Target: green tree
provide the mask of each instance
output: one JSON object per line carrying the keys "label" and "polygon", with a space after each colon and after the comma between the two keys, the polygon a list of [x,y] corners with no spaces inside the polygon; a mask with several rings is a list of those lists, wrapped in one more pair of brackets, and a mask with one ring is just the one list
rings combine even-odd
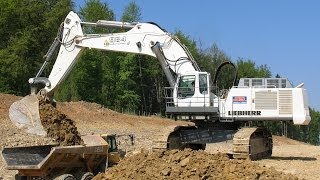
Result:
{"label": "green tree", "polygon": [[141,8],[134,2],[136,1],[132,1],[130,2],[129,3],[129,4],[125,6],[124,11],[121,18],[121,21],[126,22],[137,22],[141,20]]}
{"label": "green tree", "polygon": [[[115,20],[115,16],[113,11],[109,6],[108,4],[99,0],[87,0],[86,3],[84,7],[80,7],[79,15],[82,20],[84,21],[91,22],[95,22],[99,20],[108,20],[112,21]],[[88,33],[106,33],[111,32],[114,30],[111,28],[91,27],[85,27],[85,32]]]}
{"label": "green tree", "polygon": [[137,92],[138,88],[138,79],[137,79],[139,71],[137,64],[138,64],[136,60],[136,55],[132,54],[123,54],[123,56],[118,56],[119,66],[119,80],[117,84],[117,88],[116,93],[117,91],[116,108],[118,109],[125,108],[123,109],[137,110],[140,104],[140,97]]}
{"label": "green tree", "polygon": [[[221,65],[220,64],[226,61],[230,61],[232,62],[231,58],[215,44],[214,44],[209,48],[201,51],[202,56],[202,60],[198,62],[200,63],[200,67],[202,67],[202,70],[209,72],[212,76],[212,78],[214,78],[217,72],[217,68]],[[233,86],[233,82],[235,77],[235,69],[231,66],[224,66],[221,70],[217,76],[217,86],[217,90],[226,89],[230,88]]]}
{"label": "green tree", "polygon": [[269,78],[271,77],[271,73],[270,69],[266,64],[257,66],[255,62],[251,60],[248,60],[240,59],[237,61],[238,73],[238,77],[240,78],[244,77],[249,78]]}
{"label": "green tree", "polygon": [[288,137],[309,143],[315,145],[319,145],[320,125],[320,112],[315,110],[311,108],[309,108],[311,118],[311,122],[307,125],[301,126],[297,126],[290,124],[288,128],[288,134],[292,135]]}
{"label": "green tree", "polygon": [[80,7],[79,15],[84,21],[93,22],[97,21],[98,20],[114,20],[115,17],[113,12],[107,3],[103,2],[102,2],[99,0],[88,0],[85,5],[84,7]]}
{"label": "green tree", "polygon": [[308,138],[308,142],[315,145],[319,145],[320,129],[320,112],[313,109],[310,109],[310,115],[312,120],[311,121],[308,128],[309,134]]}
{"label": "green tree", "polygon": [[[141,55],[137,55],[128,53],[119,53],[117,60],[119,64],[118,79],[116,90],[117,93],[115,103],[115,109],[128,109],[136,111],[136,110],[141,109],[141,97],[145,95],[143,89],[140,94],[138,91],[142,89],[140,84],[141,80],[141,76],[139,74],[141,67],[140,61],[142,57]],[[141,13],[140,8],[135,2],[131,1],[129,4],[124,7],[124,11],[121,17],[121,21],[128,22],[136,22],[140,20]]]}
{"label": "green tree", "polygon": [[[56,32],[53,33],[52,28],[57,29],[63,20],[64,19],[60,19],[60,14],[67,14],[72,7],[71,0],[51,1],[45,2],[47,1],[9,0],[0,2],[0,10],[1,14],[0,21],[0,36],[1,40],[0,45],[0,65],[1,69],[0,74],[0,90],[3,92],[14,93],[18,95],[25,95],[29,93],[28,79],[35,76],[43,61],[42,56],[46,53],[47,49],[50,45],[47,41],[55,38]],[[52,17],[50,20],[48,16]],[[60,23],[54,23],[58,21]]]}
{"label": "green tree", "polygon": [[187,47],[194,59],[198,62],[199,59],[200,61],[200,53],[198,47],[197,49],[197,44],[195,40],[191,39],[191,37],[183,33],[182,31],[178,30],[173,34],[181,41],[182,45],[183,44]]}

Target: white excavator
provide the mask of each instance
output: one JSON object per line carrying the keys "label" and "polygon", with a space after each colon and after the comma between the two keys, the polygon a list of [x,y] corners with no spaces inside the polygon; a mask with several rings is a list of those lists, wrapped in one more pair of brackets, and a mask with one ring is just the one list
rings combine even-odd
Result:
{"label": "white excavator", "polygon": [[[308,125],[311,119],[309,112],[307,95],[302,83],[294,88],[286,78],[241,78],[238,84],[227,90],[216,91],[217,74],[211,79],[210,73],[201,71],[196,62],[185,46],[177,38],[154,23],[130,23],[100,20],[95,23],[82,21],[76,13],[70,12],[62,23],[57,37],[46,54],[44,63],[35,77],[28,80],[31,86],[31,94],[12,104],[9,111],[10,118],[16,126],[30,133],[45,136],[46,132],[43,128],[39,114],[39,105],[37,94],[45,97],[52,102],[54,93],[67,77],[85,48],[132,53],[152,56],[157,58],[165,74],[170,86],[166,90],[166,114],[177,119],[190,121],[194,122],[195,126],[175,126],[164,129],[161,137],[157,140],[158,148],[179,149],[187,147],[195,149],[204,149],[206,144],[224,141],[233,139],[233,146],[232,153],[234,158],[246,158],[257,159],[272,156],[272,135],[263,125],[265,121],[278,121],[291,122],[296,125]],[[85,26],[93,27],[120,28],[126,31],[119,33],[95,34],[85,34],[83,30]],[[42,72],[55,51],[61,46],[49,77],[41,77]],[[234,65],[230,62],[225,62],[217,69],[218,73],[224,65]],[[243,127],[246,122],[257,125],[254,127]]]}

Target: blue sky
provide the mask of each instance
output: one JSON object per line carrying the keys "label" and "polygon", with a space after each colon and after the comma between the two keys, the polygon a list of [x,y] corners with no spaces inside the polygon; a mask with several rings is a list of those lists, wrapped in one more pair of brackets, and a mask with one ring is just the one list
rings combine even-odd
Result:
{"label": "blue sky", "polygon": [[[209,0],[196,1],[170,0],[153,1],[149,0],[136,0],[135,2],[141,7],[142,13],[142,22],[147,22],[151,21],[155,22],[170,32],[180,30],[195,40],[201,42],[203,48],[208,47],[215,43],[234,60],[237,60],[239,57],[255,61],[258,65],[263,64],[268,64],[274,77],[277,73],[283,77],[287,77],[295,86],[304,81],[308,94],[311,107],[320,110],[320,80],[318,79],[320,74],[320,1],[313,0],[308,1],[274,0],[265,1],[243,0],[231,0],[227,1]],[[118,21],[124,8],[130,1],[124,0],[101,0],[108,4],[115,13]],[[77,9],[84,4],[84,0],[75,0]]]}

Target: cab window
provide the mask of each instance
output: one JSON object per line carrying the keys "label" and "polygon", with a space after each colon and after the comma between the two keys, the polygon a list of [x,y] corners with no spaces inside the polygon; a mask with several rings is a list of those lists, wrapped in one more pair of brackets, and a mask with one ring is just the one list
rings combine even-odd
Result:
{"label": "cab window", "polygon": [[207,75],[205,74],[200,74],[199,77],[199,89],[201,94],[208,94]]}
{"label": "cab window", "polygon": [[109,147],[109,152],[116,152],[117,150],[117,146],[115,136],[107,136],[107,140]]}
{"label": "cab window", "polygon": [[190,97],[194,95],[195,91],[195,75],[188,75],[184,76],[181,76],[180,79],[179,83],[178,92],[179,97]]}

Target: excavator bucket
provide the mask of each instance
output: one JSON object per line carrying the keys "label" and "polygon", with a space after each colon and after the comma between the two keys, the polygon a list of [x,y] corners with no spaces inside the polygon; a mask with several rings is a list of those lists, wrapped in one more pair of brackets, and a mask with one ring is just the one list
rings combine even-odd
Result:
{"label": "excavator bucket", "polygon": [[37,135],[44,136],[47,134],[43,127],[40,119],[39,110],[39,102],[37,96],[38,95],[28,95],[22,99],[13,103],[10,108],[9,111],[9,117],[14,124],[20,129],[24,130],[28,133]]}

